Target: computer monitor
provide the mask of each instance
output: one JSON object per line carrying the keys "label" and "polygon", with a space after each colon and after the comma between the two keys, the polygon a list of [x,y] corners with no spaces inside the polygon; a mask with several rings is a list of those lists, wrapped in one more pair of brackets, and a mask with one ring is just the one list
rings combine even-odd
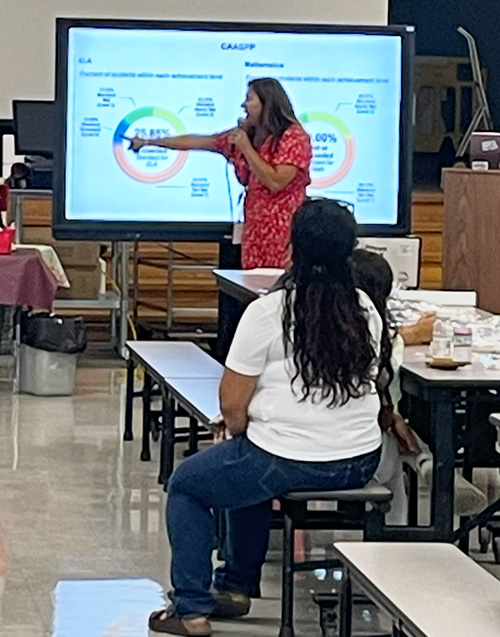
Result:
{"label": "computer monitor", "polygon": [[53,156],[55,142],[54,138],[55,134],[55,107],[53,101],[17,100],[13,100],[13,109],[15,128],[15,153],[18,155],[40,155],[49,158]]}

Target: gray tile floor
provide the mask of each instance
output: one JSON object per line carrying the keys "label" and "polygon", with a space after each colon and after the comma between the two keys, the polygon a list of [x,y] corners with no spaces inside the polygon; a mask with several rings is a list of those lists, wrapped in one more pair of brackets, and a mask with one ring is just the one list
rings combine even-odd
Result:
{"label": "gray tile floor", "polygon": [[[163,494],[157,483],[156,447],[151,463],[139,461],[140,440],[124,444],[121,439],[125,384],[123,370],[80,368],[77,373],[77,390],[72,398],[43,398],[23,395],[11,396],[9,384],[0,381],[0,637],[143,637],[148,635],[147,622],[148,613],[164,605],[163,591],[168,588],[169,551],[163,525]],[[276,549],[265,568],[262,599],[255,601],[250,616],[239,622],[213,624],[217,635],[277,636],[278,631],[280,565]],[[320,637],[318,608],[312,600],[312,593],[332,590],[337,586],[338,572],[318,572],[297,575],[297,636]],[[311,552],[319,556],[328,551],[334,536],[323,533],[309,535],[306,544]],[[359,608],[358,625],[374,631],[381,621],[374,608]],[[490,553],[481,557],[489,571],[500,577],[500,567],[494,566]],[[497,488],[497,475],[489,473],[482,476],[492,489]],[[139,434],[140,416],[138,412],[134,421]],[[279,549],[278,536],[273,544]]]}

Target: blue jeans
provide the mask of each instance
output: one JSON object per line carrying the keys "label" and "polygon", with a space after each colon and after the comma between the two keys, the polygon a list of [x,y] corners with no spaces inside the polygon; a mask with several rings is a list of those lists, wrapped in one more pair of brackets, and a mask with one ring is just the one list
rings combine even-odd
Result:
{"label": "blue jeans", "polygon": [[212,584],[212,555],[216,530],[214,512],[228,510],[228,526],[225,547],[225,565],[216,570],[214,585],[219,590],[233,590],[250,594],[258,588],[268,546],[271,517],[271,504],[273,499],[293,490],[331,490],[363,487],[372,477],[380,460],[380,450],[350,459],[332,462],[302,462],[289,460],[270,454],[256,446],[243,435],[217,444],[186,459],[173,473],[168,486],[167,515],[167,528],[172,552],[171,579],[174,590],[170,595],[179,616],[208,616],[214,607],[214,598],[210,591]]}

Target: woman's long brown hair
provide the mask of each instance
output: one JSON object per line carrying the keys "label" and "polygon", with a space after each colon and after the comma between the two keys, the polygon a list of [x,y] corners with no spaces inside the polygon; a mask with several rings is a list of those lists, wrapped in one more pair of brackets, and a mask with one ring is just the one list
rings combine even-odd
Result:
{"label": "woman's long brown hair", "polygon": [[[262,104],[261,124],[273,138],[273,146],[275,146],[284,133],[291,125],[300,124],[294,112],[290,99],[281,84],[275,78],[260,78],[249,81],[248,88],[256,93]],[[255,129],[250,131],[249,136],[252,141],[255,135]]]}

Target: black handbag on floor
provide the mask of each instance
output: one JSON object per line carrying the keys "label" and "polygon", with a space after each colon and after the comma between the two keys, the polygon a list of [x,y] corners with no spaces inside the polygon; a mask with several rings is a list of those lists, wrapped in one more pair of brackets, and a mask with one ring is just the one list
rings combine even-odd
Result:
{"label": "black handbag on floor", "polygon": [[63,317],[47,313],[23,313],[21,323],[21,329],[22,343],[31,347],[51,352],[56,352],[70,354],[81,353],[86,349],[87,341],[86,328],[82,317]]}

